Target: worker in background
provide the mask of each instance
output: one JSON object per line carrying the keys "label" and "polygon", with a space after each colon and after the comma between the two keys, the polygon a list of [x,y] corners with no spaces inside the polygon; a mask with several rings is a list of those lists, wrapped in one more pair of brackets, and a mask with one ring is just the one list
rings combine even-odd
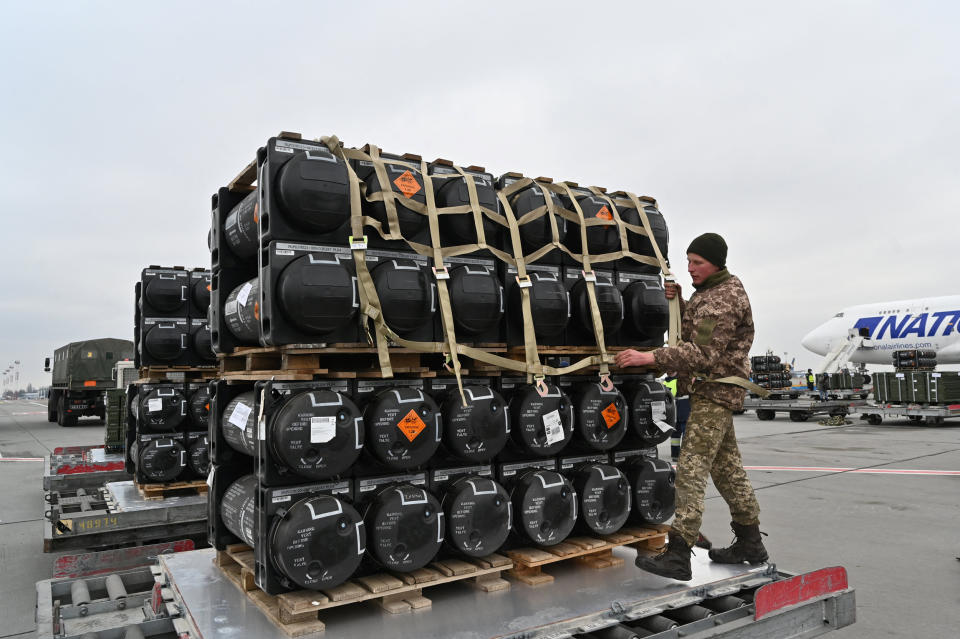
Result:
{"label": "worker in background", "polygon": [[819,394],[821,401],[827,401],[829,398],[828,393],[830,386],[830,377],[828,373],[824,373],[819,376],[819,381],[818,386]]}
{"label": "worker in background", "polygon": [[[680,339],[676,345],[644,352],[628,349],[616,354],[616,364],[621,367],[652,366],[679,373],[678,393],[690,393],[691,411],[679,456],[676,483],[676,512],[665,549],[655,557],[637,556],[636,565],[641,569],[665,577],[686,581],[692,578],[690,562],[691,548],[697,540],[703,513],[706,484],[710,476],[730,509],[735,540],[728,548],[709,550],[709,556],[713,562],[735,564],[745,561],[755,565],[768,559],[759,528],[759,505],[744,468],[734,432],[733,410],[742,410],[746,388],[764,396],[764,391],[746,379],[750,370],[748,355],[754,339],[754,328],[750,303],[741,281],[726,270],[727,245],[720,235],[708,233],[696,237],[687,249],[688,269],[696,291],[686,304],[680,296],[682,320]],[[665,288],[668,300],[680,295],[680,286],[669,282]]]}
{"label": "worker in background", "polygon": [[678,378],[676,373],[671,373],[667,377],[664,383],[670,390],[675,399],[676,413],[676,424],[671,441],[671,457],[674,462],[678,461],[682,440],[685,430],[686,425],[690,412],[690,404],[688,395],[677,396],[677,390]]}
{"label": "worker in background", "polygon": [[811,392],[815,390],[815,376],[812,372],[812,369],[808,368],[806,375],[806,378],[808,389]]}

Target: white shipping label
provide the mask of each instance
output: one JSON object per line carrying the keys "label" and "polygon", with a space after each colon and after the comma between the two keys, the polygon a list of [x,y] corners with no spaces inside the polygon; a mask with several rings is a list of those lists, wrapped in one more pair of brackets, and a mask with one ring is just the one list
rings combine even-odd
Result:
{"label": "white shipping label", "polygon": [[310,417],[310,423],[311,430],[310,439],[310,443],[325,443],[330,441],[334,438],[336,431],[336,416],[324,416],[322,417]]}
{"label": "white shipping label", "polygon": [[163,404],[162,399],[158,398],[153,398],[148,401],[148,412],[159,412],[163,410]]}
{"label": "white shipping label", "polygon": [[543,416],[543,421],[545,428],[547,445],[549,446],[564,440],[564,432],[560,415],[557,409]]}
{"label": "white shipping label", "polygon": [[667,416],[666,411],[666,401],[653,401],[651,404],[651,416],[654,422],[663,433],[672,430],[672,428],[666,421]]}
{"label": "white shipping label", "polygon": [[933,378],[940,378],[942,374],[935,372],[931,374],[932,379]]}
{"label": "white shipping label", "polygon": [[237,295],[236,299],[239,305],[242,306],[246,305],[249,295],[252,289],[252,285],[248,282],[242,286],[240,290]]}
{"label": "white shipping label", "polygon": [[252,407],[248,406],[241,402],[235,407],[228,419],[229,423],[233,424],[239,428],[245,428],[248,417],[252,411]]}

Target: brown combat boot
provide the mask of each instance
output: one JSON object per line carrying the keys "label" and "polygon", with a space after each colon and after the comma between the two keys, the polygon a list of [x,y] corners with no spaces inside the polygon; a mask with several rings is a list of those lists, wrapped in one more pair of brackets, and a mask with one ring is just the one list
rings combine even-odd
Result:
{"label": "brown combat boot", "polygon": [[764,563],[768,560],[768,554],[762,542],[762,534],[759,528],[759,524],[749,525],[742,525],[731,521],[731,526],[735,536],[734,542],[727,548],[711,549],[708,554],[712,561],[725,564],[739,564],[745,561],[753,565]]}
{"label": "brown combat boot", "polygon": [[668,543],[659,554],[654,557],[647,557],[638,555],[635,561],[635,565],[642,570],[664,577],[682,581],[689,581],[692,577],[690,561],[691,549],[679,534],[672,531],[668,534]]}

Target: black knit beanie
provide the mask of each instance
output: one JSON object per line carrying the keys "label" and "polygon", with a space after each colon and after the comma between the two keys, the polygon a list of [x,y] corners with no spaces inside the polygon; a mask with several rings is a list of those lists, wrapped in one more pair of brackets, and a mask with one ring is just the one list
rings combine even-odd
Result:
{"label": "black knit beanie", "polygon": [[687,249],[687,253],[692,253],[702,257],[719,268],[724,269],[727,255],[727,246],[725,241],[719,234],[713,233],[704,233],[693,240]]}

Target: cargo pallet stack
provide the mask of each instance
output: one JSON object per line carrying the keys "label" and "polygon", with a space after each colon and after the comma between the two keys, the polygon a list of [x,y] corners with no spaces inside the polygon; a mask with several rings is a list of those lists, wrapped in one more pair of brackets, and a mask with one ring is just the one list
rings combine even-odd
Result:
{"label": "cargo pallet stack", "polygon": [[312,141],[284,132],[259,149],[254,160],[212,199],[210,327],[220,375],[211,385],[209,526],[218,563],[267,615],[291,634],[323,629],[318,610],[373,599],[393,613],[429,605],[422,588],[466,579],[485,592],[509,587],[502,573],[532,584],[552,581],[541,566],[573,557],[594,568],[623,562],[610,553],[616,545],[659,545],[665,537],[661,524],[673,514],[673,469],[656,456],[656,445],[670,436],[675,414],[670,392],[643,369],[611,375],[612,352],[625,346],[654,347],[677,335],[678,306],[663,297],[667,227],[653,199],[509,173],[497,178],[481,167],[383,153],[376,147],[346,148],[335,137]]}
{"label": "cargo pallet stack", "polygon": [[770,391],[788,391],[786,392],[771,392],[769,396],[772,399],[787,397],[795,399],[800,396],[798,392],[790,392],[792,385],[792,377],[788,365],[781,363],[780,356],[769,355],[754,356],[750,358],[751,366],[751,378],[760,387]]}
{"label": "cargo pallet stack", "polygon": [[212,349],[208,315],[210,296],[210,272],[204,268],[163,267],[152,265],[143,270],[135,288],[134,323],[135,363],[140,377],[126,387],[126,422],[125,435],[127,471],[134,476],[135,486],[144,499],[157,499],[173,495],[205,493],[207,487],[209,390],[207,384],[217,373],[217,359]]}
{"label": "cargo pallet stack", "polygon": [[893,404],[910,403],[925,405],[955,404],[960,401],[960,372],[936,372],[936,351],[911,350],[893,352],[893,361],[895,372],[874,373],[874,396],[876,402]]}
{"label": "cargo pallet stack", "polygon": [[861,418],[873,425],[880,425],[885,418],[903,418],[928,424],[943,424],[945,419],[960,417],[960,371],[936,371],[936,352],[924,350],[893,351],[892,361],[896,371],[873,373],[873,388],[874,402],[863,410]]}

